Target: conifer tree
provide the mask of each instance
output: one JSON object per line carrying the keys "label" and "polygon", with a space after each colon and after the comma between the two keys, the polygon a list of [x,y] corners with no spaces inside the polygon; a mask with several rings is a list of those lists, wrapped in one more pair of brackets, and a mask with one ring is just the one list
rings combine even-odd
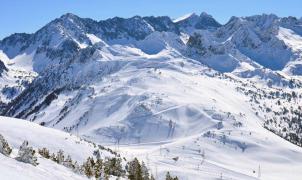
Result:
{"label": "conifer tree", "polygon": [[74,165],[73,173],[74,172],[78,174],[83,174],[83,172],[81,166],[79,166],[79,165],[76,160],[73,165]]}
{"label": "conifer tree", "polygon": [[57,153],[56,159],[57,161],[57,163],[62,164],[63,164],[63,163],[65,159],[63,158],[65,158],[64,155],[64,151],[63,150],[59,150]]}
{"label": "conifer tree", "polygon": [[170,172],[167,172],[166,175],[166,180],[173,180],[172,176],[171,178]]}
{"label": "conifer tree", "polygon": [[169,170],[166,174],[166,180],[178,180],[178,177],[177,176],[173,178],[170,174]]}
{"label": "conifer tree", "polygon": [[58,163],[56,156],[53,152],[50,157],[50,161],[51,160]]}
{"label": "conifer tree", "polygon": [[148,169],[143,161],[142,160],[141,168],[142,172],[143,180],[150,180],[150,178],[148,177],[150,177]]}
{"label": "conifer tree", "polygon": [[5,139],[4,138],[0,133],[0,153],[6,156],[9,156],[11,154],[12,150]]}
{"label": "conifer tree", "polygon": [[20,147],[18,153],[18,157],[16,157],[16,161],[17,159],[18,161],[31,164],[35,166],[38,165],[37,161],[37,157],[35,156],[35,152],[32,147],[29,147],[28,145],[28,141],[24,141],[22,145]]}
{"label": "conifer tree", "polygon": [[126,167],[128,174],[128,178],[131,180],[143,180],[142,169],[140,164],[138,160],[136,159],[138,158],[134,158],[134,160],[127,163],[127,167]]}
{"label": "conifer tree", "polygon": [[124,175],[125,173],[122,167],[122,163],[121,165],[122,159],[120,158],[112,157],[114,158],[108,158],[104,163],[104,172],[107,174],[117,176],[119,177]]}
{"label": "conifer tree", "polygon": [[43,149],[39,149],[38,152],[42,157],[49,159],[50,157],[49,150],[46,148],[41,148]]}
{"label": "conifer tree", "polygon": [[69,154],[65,160],[64,159],[63,165],[68,168],[73,169],[75,168],[75,166]]}
{"label": "conifer tree", "polygon": [[101,159],[97,159],[95,163],[94,170],[95,174],[95,178],[97,179],[104,175],[103,170],[103,161]]}
{"label": "conifer tree", "polygon": [[93,159],[94,158],[88,157],[87,161],[82,165],[84,174],[88,177],[90,178],[90,177],[94,176],[94,167],[95,163]]}

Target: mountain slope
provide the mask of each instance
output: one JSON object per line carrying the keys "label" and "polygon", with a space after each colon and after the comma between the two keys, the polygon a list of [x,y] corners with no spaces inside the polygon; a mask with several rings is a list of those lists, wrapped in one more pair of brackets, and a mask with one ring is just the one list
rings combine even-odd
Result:
{"label": "mountain slope", "polygon": [[[1,169],[1,173],[0,178],[3,179],[64,179],[87,179],[85,176],[76,174],[71,170],[48,159],[42,157],[38,155],[38,166],[34,166],[30,164],[26,164],[22,162],[16,161],[13,157],[17,156],[17,152],[22,142],[26,140],[29,141],[29,145],[33,147],[37,151],[38,149],[47,148],[51,152],[57,152],[62,149],[67,154],[71,156],[74,161],[75,159],[78,163],[82,163],[90,156],[91,156],[96,148],[91,144],[73,135],[65,133],[61,131],[40,126],[34,123],[18,119],[4,117],[0,117],[0,133],[6,139],[13,150],[11,157],[7,157],[0,153],[0,157],[1,161],[0,165]],[[103,150],[101,153],[103,158],[114,156],[110,152]],[[18,173],[15,173],[17,169]]]}

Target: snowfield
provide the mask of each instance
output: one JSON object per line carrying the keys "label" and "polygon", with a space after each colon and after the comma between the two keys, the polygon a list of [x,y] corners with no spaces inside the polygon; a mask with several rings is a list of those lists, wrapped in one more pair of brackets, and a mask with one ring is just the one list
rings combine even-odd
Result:
{"label": "snowfield", "polygon": [[86,177],[74,174],[72,171],[63,166],[57,164],[49,160],[42,159],[38,159],[40,164],[36,167],[35,167],[31,165],[22,163],[15,160],[7,157],[0,154],[0,162],[1,160],[0,169],[1,167],[0,174],[0,178],[4,180],[16,180],[20,179],[25,180],[41,180],[39,179],[51,180],[55,179],[62,180],[71,180],[69,179],[80,180],[87,179]]}
{"label": "snowfield", "polygon": [[[298,179],[302,175],[299,170],[302,166],[302,149],[268,131],[262,128],[257,121],[250,121],[251,118],[256,118],[253,113],[250,113],[243,107],[238,104],[238,110],[246,113],[244,117],[235,116],[244,125],[240,128],[236,128],[232,125],[235,121],[226,119],[222,120],[225,128],[218,130],[214,119],[194,124],[186,124],[193,132],[185,137],[175,138],[168,138],[168,140],[149,143],[116,145],[111,147],[119,152],[128,159],[138,157],[146,162],[152,173],[159,179],[163,179],[167,170],[176,175],[181,179],[227,179],[259,179],[270,179],[274,180],[293,179]],[[14,149],[13,154],[16,154],[16,150],[24,140],[28,140],[31,146],[35,148],[48,147],[52,153],[62,149],[73,158],[80,162],[90,155],[94,149],[93,145],[81,140],[74,136],[57,130],[44,127],[38,125],[27,121],[4,117],[0,117],[0,132]],[[49,160],[39,157],[38,162],[40,163],[37,167],[19,162],[13,159],[0,155],[1,161],[1,179],[38,179],[42,178],[51,179],[84,179],[86,178],[75,174],[68,169]],[[202,127],[199,131],[195,130],[198,124]],[[219,114],[215,119],[220,119]],[[177,161],[172,159],[178,157]],[[226,135],[225,140],[222,135]],[[180,107],[176,108],[182,111]],[[210,130],[210,134],[206,133]],[[18,169],[18,173],[14,172]],[[172,108],[166,111],[173,110]]]}
{"label": "snowfield", "polygon": [[[55,153],[62,149],[66,155],[68,154],[79,163],[81,163],[87,159],[87,157],[91,156],[96,148],[91,144],[73,135],[57,130],[40,126],[34,123],[18,119],[4,117],[0,117],[0,133],[6,139],[13,150],[11,157],[6,157],[0,153],[0,180],[15,180],[20,179],[24,180],[47,179],[51,180],[55,179],[66,180],[74,179],[79,180],[88,178],[85,176],[76,174],[71,170],[48,159],[46,159],[38,155],[38,161],[39,165],[35,166],[17,161],[13,158],[17,156],[18,149],[24,140],[29,141],[29,145],[33,147],[36,151],[44,147]],[[101,157],[112,157],[112,154],[106,151],[101,151]]]}

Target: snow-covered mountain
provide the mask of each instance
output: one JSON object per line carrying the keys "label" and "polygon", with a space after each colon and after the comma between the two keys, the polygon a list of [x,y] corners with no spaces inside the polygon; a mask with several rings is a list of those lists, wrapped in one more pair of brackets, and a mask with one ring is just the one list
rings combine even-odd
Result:
{"label": "snow-covered mountain", "polygon": [[[174,20],[167,17],[143,17],[137,16],[127,19],[117,17],[100,21],[84,18],[71,14],[66,14],[49,23],[33,34],[14,34],[0,41],[0,98],[1,115],[29,120],[44,126],[51,127],[82,136],[95,142],[109,144],[125,144],[140,143],[139,148],[152,148],[147,153],[154,158],[151,170],[155,171],[154,163],[160,166],[173,156],[181,158],[179,163],[195,163],[194,167],[187,167],[186,175],[180,173],[182,169],[174,170],[181,177],[190,179],[196,175],[206,178],[218,178],[221,172],[231,179],[252,179],[257,177],[259,164],[263,170],[262,176],[266,179],[284,179],[292,169],[285,169],[293,164],[300,168],[301,150],[285,140],[302,146],[301,114],[302,34],[302,21],[293,17],[280,18],[274,15],[259,15],[248,17],[233,17],[224,25],[219,24],[212,16],[205,13],[198,15],[193,13]],[[203,150],[210,154],[204,166],[208,175],[201,174],[198,163]],[[159,152],[172,150],[170,155],[163,155],[157,156]],[[234,157],[239,162],[231,164],[229,157]],[[299,172],[294,172],[292,179],[299,176]],[[172,171],[175,164],[169,163],[171,168],[166,168]],[[151,144],[162,145],[157,149]],[[268,148],[274,144],[276,149]],[[223,151],[228,153],[220,156]],[[264,155],[256,154],[263,151]],[[244,165],[240,162],[249,162]]]}

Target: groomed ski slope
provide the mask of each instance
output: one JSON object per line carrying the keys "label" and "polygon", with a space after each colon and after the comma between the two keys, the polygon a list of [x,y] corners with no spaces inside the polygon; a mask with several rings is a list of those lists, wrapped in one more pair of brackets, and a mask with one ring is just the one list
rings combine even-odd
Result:
{"label": "groomed ski slope", "polygon": [[[119,149],[125,157],[133,157],[137,156],[146,161],[154,174],[161,179],[164,177],[166,171],[170,171],[172,174],[177,175],[182,179],[199,179],[212,180],[221,178],[226,179],[240,180],[247,179],[282,180],[286,179],[299,180],[302,174],[300,170],[302,167],[302,149],[290,143],[270,132],[260,127],[255,126],[238,130],[232,130],[230,140],[223,144],[219,138],[215,139],[204,137],[200,134],[190,136],[169,141],[165,141],[153,143],[124,145],[120,145]],[[240,141],[246,143],[248,148],[243,152],[239,147]],[[177,162],[172,159],[176,157],[179,158]],[[228,133],[226,129],[225,133]],[[203,153],[205,158],[203,158]]]}
{"label": "groomed ski slope", "polygon": [[[196,75],[187,79],[185,75],[176,73],[170,74],[170,71],[161,70],[162,82],[166,82],[159,85],[160,82],[148,80],[144,83],[140,83],[141,86],[148,86],[148,91],[153,91],[159,94],[165,94],[166,99],[162,102],[169,101],[175,104],[163,109],[153,113],[153,116],[172,117],[178,124],[173,137],[168,137],[167,140],[152,141],[138,144],[127,143],[120,145],[119,150],[127,157],[133,157],[137,156],[144,160],[148,164],[152,171],[159,179],[163,179],[166,171],[169,171],[182,179],[220,179],[218,178],[236,180],[251,179],[278,180],[290,179],[295,180],[299,180],[302,174],[300,170],[302,167],[302,149],[281,138],[262,127],[263,120],[260,116],[256,116],[250,105],[247,96],[238,93],[235,89],[238,84],[217,78]],[[149,131],[145,128],[141,135],[147,137],[154,136],[168,136],[168,130],[158,131]],[[222,126],[218,127],[218,122],[222,122]],[[171,158],[179,158],[176,162]],[[243,126],[238,126],[239,121]],[[112,146],[112,148],[118,148],[118,146]]]}

